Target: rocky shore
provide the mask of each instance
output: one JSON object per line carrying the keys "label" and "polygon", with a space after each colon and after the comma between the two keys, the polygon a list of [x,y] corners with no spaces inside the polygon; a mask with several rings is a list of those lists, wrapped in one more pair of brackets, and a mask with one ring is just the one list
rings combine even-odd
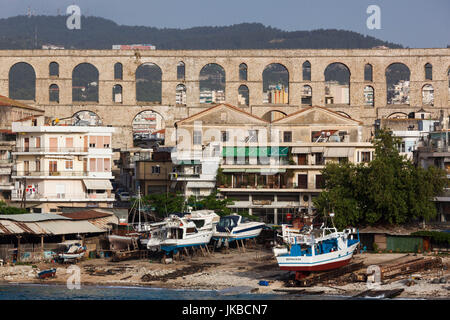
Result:
{"label": "rocky shore", "polygon": [[[222,252],[215,252],[210,255],[189,257],[166,264],[155,258],[112,262],[108,259],[87,259],[75,264],[79,267],[81,285],[149,286],[163,288],[221,290],[225,292],[233,292],[234,288],[243,292],[251,292],[277,294],[283,294],[293,298],[303,295],[314,294],[352,296],[367,290],[367,283],[354,281],[346,283],[331,281],[305,288],[286,287],[287,280],[293,275],[289,272],[279,270],[277,263],[270,250],[261,248],[253,249],[248,248],[244,253],[235,249],[228,253]],[[405,298],[446,299],[450,298],[450,274],[448,270],[450,263],[450,257],[442,257],[443,267],[438,270],[426,270],[405,276],[380,286],[380,290],[404,289],[399,298]],[[0,267],[0,282],[28,283],[65,284],[69,281],[73,280],[71,266],[51,263],[39,263],[34,265],[26,265],[4,266]],[[375,254],[366,253],[355,255],[353,259],[357,261],[363,261],[365,267],[385,262],[406,255],[389,253]],[[37,278],[37,272],[50,268],[57,268],[56,277],[43,280]],[[268,286],[262,286],[258,283],[262,280],[268,281]]]}

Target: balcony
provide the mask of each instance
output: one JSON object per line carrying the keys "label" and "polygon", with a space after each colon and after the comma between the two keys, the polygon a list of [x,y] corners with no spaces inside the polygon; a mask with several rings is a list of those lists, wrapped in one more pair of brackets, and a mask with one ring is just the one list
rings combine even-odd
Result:
{"label": "balcony", "polygon": [[15,147],[13,150],[13,154],[18,153],[49,153],[80,154],[88,153],[88,148],[86,147],[39,147],[37,148],[21,146],[19,147]]}
{"label": "balcony", "polygon": [[[75,194],[68,194],[64,193],[52,194],[44,194],[40,193],[26,194],[24,198],[28,201],[51,202],[62,202],[99,201],[106,201],[110,202],[115,200],[114,196],[105,192],[106,193],[92,194],[83,193]],[[13,190],[11,201],[22,201],[23,190]]]}
{"label": "balcony", "polygon": [[85,171],[14,171],[12,174],[13,177],[51,177],[49,176],[56,177],[85,177],[89,175],[89,172]]}

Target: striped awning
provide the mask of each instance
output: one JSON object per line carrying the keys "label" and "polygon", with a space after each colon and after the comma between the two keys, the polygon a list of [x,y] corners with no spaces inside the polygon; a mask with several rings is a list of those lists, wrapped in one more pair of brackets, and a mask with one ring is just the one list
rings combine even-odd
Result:
{"label": "striped awning", "polygon": [[293,153],[291,154],[306,154],[310,153],[311,149],[310,147],[293,147],[291,152]]}
{"label": "striped awning", "polygon": [[354,148],[352,151],[351,149],[353,148],[328,148],[325,150],[324,157],[338,158],[341,157],[348,157],[354,153]]}

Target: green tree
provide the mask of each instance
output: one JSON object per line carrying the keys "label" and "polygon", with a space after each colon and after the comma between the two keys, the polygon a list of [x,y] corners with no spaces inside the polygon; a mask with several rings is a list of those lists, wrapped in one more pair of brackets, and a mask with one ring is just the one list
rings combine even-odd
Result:
{"label": "green tree", "polygon": [[0,214],[2,215],[19,214],[23,214],[28,212],[24,209],[8,206],[4,201],[0,201]]}
{"label": "green tree", "polygon": [[352,225],[381,224],[399,224],[418,219],[432,219],[436,214],[436,208],[433,202],[433,198],[442,192],[446,182],[446,175],[443,170],[433,167],[426,168],[417,167],[409,160],[399,154],[397,147],[400,141],[398,138],[393,137],[391,132],[381,129],[377,134],[374,142],[375,148],[375,158],[368,165],[360,164],[328,164],[323,171],[325,182],[325,190],[314,201],[317,209],[322,213],[334,211],[336,215],[335,220],[337,226],[342,227]]}
{"label": "green tree", "polygon": [[148,195],[142,197],[142,201],[145,206],[149,206],[153,208],[157,216],[164,217],[170,214],[183,211],[185,204],[184,198],[181,194],[177,193],[161,193]]}
{"label": "green tree", "polygon": [[219,199],[217,196],[217,191],[213,191],[210,195],[199,200],[196,200],[194,196],[191,196],[188,200],[188,204],[196,209],[205,209],[214,210],[218,215],[222,216],[231,214],[232,210],[228,206],[234,202],[230,199]]}

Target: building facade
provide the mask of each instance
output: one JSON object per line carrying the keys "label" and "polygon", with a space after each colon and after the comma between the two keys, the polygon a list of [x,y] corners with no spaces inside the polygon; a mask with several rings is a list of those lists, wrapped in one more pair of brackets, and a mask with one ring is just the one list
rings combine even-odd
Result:
{"label": "building facade", "polygon": [[112,155],[111,138],[114,128],[110,127],[86,126],[77,126],[58,124],[42,116],[35,119],[12,123],[12,131],[17,133],[16,145],[13,152],[15,167],[12,175],[15,185],[11,200],[20,203],[24,207],[31,208],[35,212],[58,212],[58,206],[95,207],[111,207],[114,201],[114,196],[111,192],[112,186],[110,181],[113,177],[111,171],[111,159]]}

